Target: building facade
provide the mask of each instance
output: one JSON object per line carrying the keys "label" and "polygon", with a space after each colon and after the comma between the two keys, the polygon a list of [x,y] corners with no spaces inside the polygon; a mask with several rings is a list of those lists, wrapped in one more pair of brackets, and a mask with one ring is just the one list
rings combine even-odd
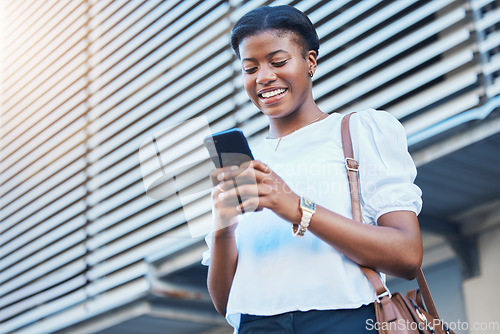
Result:
{"label": "building facade", "polygon": [[[500,267],[500,168],[500,4],[498,0],[334,0],[330,1],[148,0],[115,1],[107,0],[1,1],[2,37],[0,141],[0,333],[227,333],[231,330],[213,308],[206,290],[206,268],[199,264],[205,247],[202,224],[211,216],[206,184],[208,163],[200,137],[209,126],[212,132],[239,126],[252,142],[267,133],[267,119],[249,102],[240,79],[240,66],[229,46],[230,26],[246,12],[261,5],[290,4],[307,13],[317,28],[321,42],[319,62],[312,91],[322,111],[345,113],[370,107],[387,110],[405,125],[410,151],[418,168],[417,184],[423,189],[424,208],[419,218],[424,238],[424,268],[440,313],[460,333],[500,333],[500,289],[496,286]],[[146,153],[147,144],[171,143],[160,149],[162,165],[170,166],[185,179],[156,197],[147,192],[147,179],[156,176],[143,168],[155,153]],[[403,290],[416,283],[389,278],[390,289]]]}

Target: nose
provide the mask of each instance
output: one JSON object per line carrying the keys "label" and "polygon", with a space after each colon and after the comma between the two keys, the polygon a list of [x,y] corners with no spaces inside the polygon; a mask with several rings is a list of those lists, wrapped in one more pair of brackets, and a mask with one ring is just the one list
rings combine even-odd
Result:
{"label": "nose", "polygon": [[259,84],[267,84],[276,80],[277,78],[276,74],[271,66],[261,66],[257,74],[256,83]]}

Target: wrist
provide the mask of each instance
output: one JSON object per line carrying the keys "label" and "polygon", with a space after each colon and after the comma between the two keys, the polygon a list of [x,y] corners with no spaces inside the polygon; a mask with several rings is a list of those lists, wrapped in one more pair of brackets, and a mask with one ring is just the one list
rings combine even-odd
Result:
{"label": "wrist", "polygon": [[302,237],[307,231],[312,217],[316,210],[316,203],[313,201],[305,197],[300,197],[300,207],[301,213],[300,223],[292,225],[292,232],[293,236],[298,237]]}
{"label": "wrist", "polygon": [[233,237],[237,226],[237,219],[238,218],[234,217],[232,219],[228,220],[217,220],[215,225],[214,227],[214,231],[213,233],[215,238],[224,237],[222,238]]}
{"label": "wrist", "polygon": [[300,224],[300,222],[302,218],[302,210],[300,206],[301,201],[301,197],[299,196],[297,196],[296,203],[295,217],[294,218],[292,221],[292,224]]}
{"label": "wrist", "polygon": [[228,227],[224,228],[221,228],[214,231],[214,238],[217,239],[221,239],[230,238],[234,237],[235,233],[234,234],[234,229],[232,229]]}
{"label": "wrist", "polygon": [[286,200],[287,205],[282,208],[282,210],[283,214],[280,216],[292,224],[299,224],[302,216],[302,212],[300,207],[300,203],[301,197],[298,195],[294,193],[293,192],[287,201]]}

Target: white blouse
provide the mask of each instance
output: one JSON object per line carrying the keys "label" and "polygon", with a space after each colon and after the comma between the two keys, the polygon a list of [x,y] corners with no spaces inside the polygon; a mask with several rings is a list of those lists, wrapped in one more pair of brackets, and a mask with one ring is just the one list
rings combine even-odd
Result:
{"label": "white blouse", "polygon": [[[241,314],[270,315],[293,311],[357,308],[375,301],[375,292],[357,265],[310,232],[299,238],[293,237],[291,224],[279,217],[270,210],[266,209],[260,212],[250,212],[240,216],[235,234],[238,251],[238,264],[228,300],[226,319],[237,331]],[[350,125],[354,154],[359,163],[359,173],[364,224],[376,224],[379,217],[387,212],[403,210],[419,213],[421,209],[421,190],[413,183],[416,176],[416,168],[408,152],[405,131],[399,121],[386,112],[367,109],[351,116]],[[284,180],[295,193],[312,199],[319,205],[347,217],[352,217],[350,195],[344,162],[340,131],[342,115],[335,113],[324,119],[306,126],[283,138],[275,152],[279,139],[265,139],[252,149],[255,159],[263,161]],[[204,253],[202,264],[210,265],[210,249]],[[213,241],[210,233],[206,239],[209,249]]]}

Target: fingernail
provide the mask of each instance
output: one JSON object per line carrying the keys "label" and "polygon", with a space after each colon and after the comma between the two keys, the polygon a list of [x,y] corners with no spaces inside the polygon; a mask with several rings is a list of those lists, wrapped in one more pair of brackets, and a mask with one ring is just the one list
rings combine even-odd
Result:
{"label": "fingernail", "polygon": [[222,198],[226,197],[226,193],[224,192],[220,192],[222,193],[219,193],[218,198],[220,199],[224,199]]}
{"label": "fingernail", "polygon": [[232,166],[231,165],[230,170],[236,170],[240,167],[236,166]]}
{"label": "fingernail", "polygon": [[224,173],[221,173],[217,175],[217,179],[220,181],[224,180]]}

